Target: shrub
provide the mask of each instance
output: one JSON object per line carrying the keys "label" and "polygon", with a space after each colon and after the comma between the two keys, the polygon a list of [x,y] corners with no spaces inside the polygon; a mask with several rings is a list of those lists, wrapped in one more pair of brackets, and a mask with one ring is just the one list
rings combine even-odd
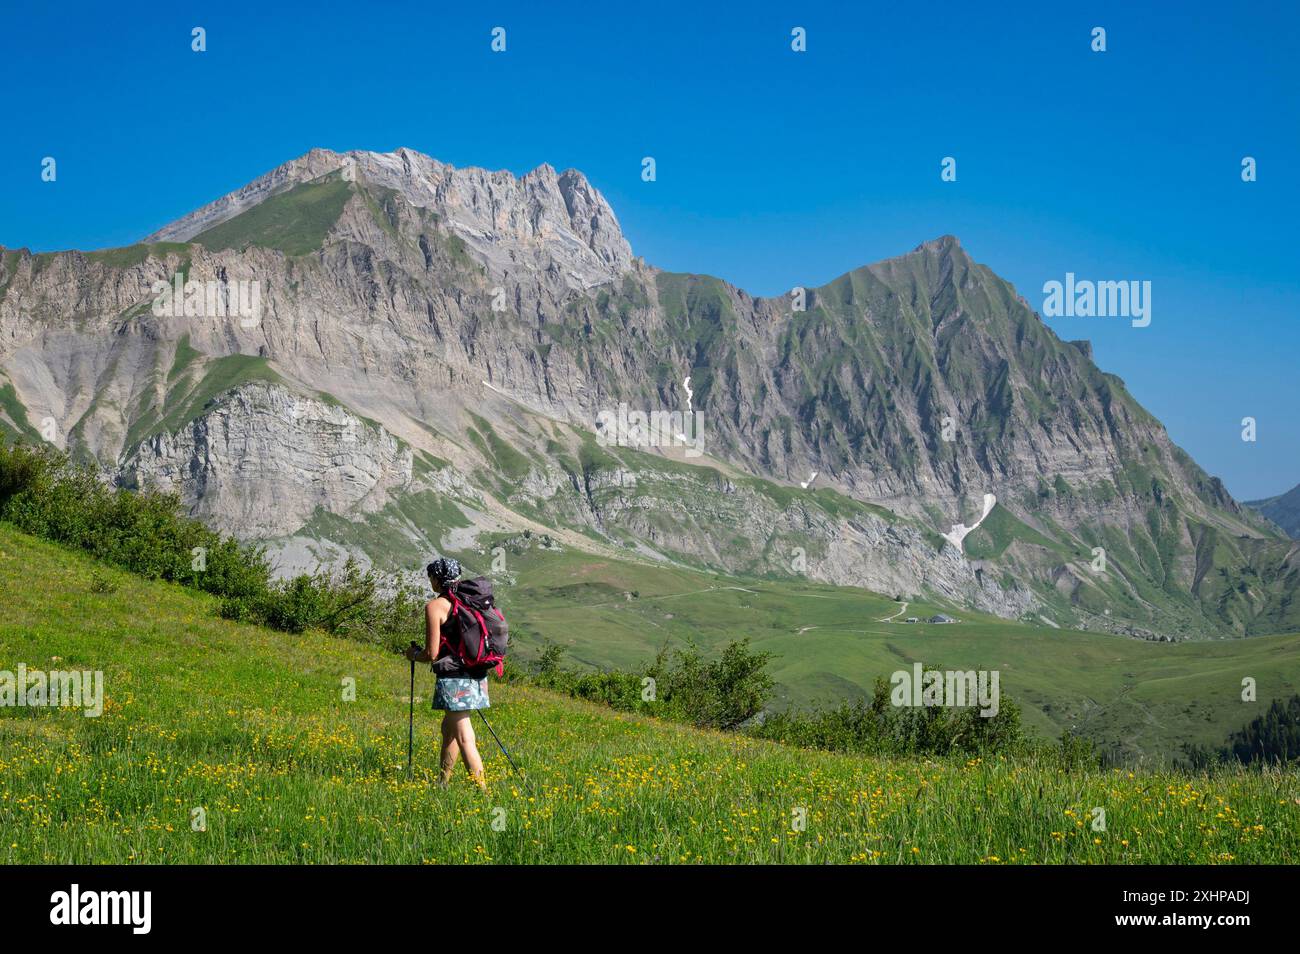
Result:
{"label": "shrub", "polygon": [[304,574],[273,585],[254,610],[267,625],[290,632],[300,632],[315,629],[361,641],[377,643],[395,650],[404,648],[406,639],[418,624],[421,602],[405,587],[390,595],[380,594],[378,581],[371,571],[362,572],[355,560],[350,558],[342,569],[334,576],[323,571],[313,575]]}
{"label": "shrub", "polygon": [[1057,754],[1061,768],[1067,772],[1073,772],[1080,769],[1097,768],[1102,761],[1093,742],[1068,730],[1064,730],[1058,743]]}
{"label": "shrub", "polygon": [[859,700],[811,710],[771,714],[750,730],[754,736],[793,745],[850,753],[884,755],[992,755],[1018,751],[1029,746],[1023,731],[1019,707],[1004,695],[1000,700],[997,715],[981,717],[977,706],[953,707],[897,707],[892,704],[890,683],[882,677],[875,682],[871,701]]}
{"label": "shrub", "polygon": [[1274,700],[1266,711],[1229,736],[1226,744],[1215,750],[1190,744],[1184,745],[1184,756],[1193,769],[1208,769],[1238,763],[1249,765],[1278,765],[1300,760],[1300,694],[1295,694],[1286,701]]}
{"label": "shrub", "polygon": [[117,591],[118,584],[105,575],[97,571],[93,571],[91,576],[90,591],[97,594],[111,594]]}
{"label": "shrub", "polygon": [[107,486],[88,468],[71,464],[64,455],[52,449],[0,444],[0,518],[35,536],[91,553],[102,560],[146,577],[180,583],[221,596],[252,597],[266,592],[271,572],[260,548],[222,537],[198,521],[179,515],[179,501],[174,495],[132,492]]}
{"label": "shrub", "polygon": [[[696,647],[660,655],[643,672],[618,671],[578,672],[562,667],[563,647],[547,642],[539,659],[532,664],[531,683],[625,711],[641,711],[675,721],[716,729],[735,729],[758,714],[768,701],[773,683],[765,670],[770,654],[749,652],[748,639],[728,645],[718,660],[705,661]],[[647,679],[654,679],[654,693],[646,698]]]}
{"label": "shrub", "polygon": [[[381,593],[380,581],[351,561],[337,574],[306,574],[287,581],[274,581],[262,548],[222,537],[199,521],[181,515],[177,496],[150,492],[140,493],[109,487],[89,468],[72,464],[65,455],[51,448],[34,448],[0,441],[0,518],[35,536],[89,552],[104,561],[146,577],[180,583],[221,597],[220,614],[227,619],[262,624],[293,633],[313,629],[400,649],[419,628],[421,603],[409,589]],[[95,592],[112,592],[98,577],[90,584]]]}
{"label": "shrub", "polygon": [[620,711],[635,711],[652,704],[643,700],[642,696],[645,676],[623,671],[594,671],[577,676],[569,690],[574,697],[603,704]]}
{"label": "shrub", "polygon": [[563,646],[547,641],[544,645],[538,660],[533,665],[534,671],[539,680],[546,680],[557,676],[562,672],[561,661],[565,651]]}
{"label": "shrub", "polygon": [[733,730],[757,716],[770,698],[774,683],[766,669],[771,653],[749,651],[749,639],[729,643],[717,660],[706,662],[695,645],[675,652],[670,662],[662,654],[650,671],[656,682],[657,694],[676,719],[700,727]]}
{"label": "shrub", "polygon": [[[756,737],[800,747],[861,754],[890,755],[997,755],[1018,753],[1032,748],[1023,730],[1019,705],[1002,695],[996,716],[981,717],[978,707],[894,707],[889,681],[877,679],[871,698],[808,710],[763,714],[774,684],[765,670],[771,654],[750,651],[748,639],[729,644],[715,661],[705,660],[696,646],[661,655],[643,671],[577,672],[563,667],[563,648],[548,642],[532,666],[529,681],[539,686],[626,711],[637,711],[700,727],[746,732]],[[1097,759],[1089,742],[1067,735],[1056,754],[1056,762],[1067,771]],[[642,697],[646,676],[655,679],[656,698],[649,702]]]}

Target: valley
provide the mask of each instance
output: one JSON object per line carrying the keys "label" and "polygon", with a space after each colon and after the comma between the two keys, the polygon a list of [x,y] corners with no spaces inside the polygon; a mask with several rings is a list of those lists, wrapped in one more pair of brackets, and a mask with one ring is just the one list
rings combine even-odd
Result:
{"label": "valley", "polygon": [[[574,552],[557,552],[499,541],[497,556],[507,567],[501,599],[521,640],[521,658],[535,658],[547,641],[563,646],[570,661],[586,667],[636,669],[662,650],[694,644],[715,652],[734,638],[748,637],[756,649],[774,654],[769,669],[779,684],[774,709],[869,698],[874,682],[918,661],[929,667],[1000,671],[1001,691],[1022,705],[1025,722],[1041,739],[1056,739],[1066,728],[1094,740],[1102,751],[1122,762],[1163,762],[1180,755],[1185,743],[1216,746],[1257,713],[1260,703],[1242,703],[1242,678],[1258,679],[1262,704],[1300,692],[1300,634],[1166,644],[1007,620],[963,610],[958,625],[882,619],[901,612],[891,600],[867,591],[802,582],[726,578],[678,568],[663,568]],[[911,601],[906,614],[924,619],[954,611],[948,604]],[[493,554],[466,552],[458,556],[471,571],[487,572]]]}

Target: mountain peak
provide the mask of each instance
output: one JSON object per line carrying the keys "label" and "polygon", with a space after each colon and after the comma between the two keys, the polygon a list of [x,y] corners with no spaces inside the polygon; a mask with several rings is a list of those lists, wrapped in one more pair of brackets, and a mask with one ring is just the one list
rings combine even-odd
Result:
{"label": "mountain peak", "polygon": [[149,235],[144,242],[187,241],[279,193],[337,171],[398,192],[414,205],[435,212],[445,227],[460,237],[472,252],[495,273],[504,275],[520,271],[557,271],[564,283],[579,289],[609,282],[632,268],[632,252],[607,201],[579,170],[558,172],[546,162],[522,176],[475,167],[458,168],[405,146],[388,153],[357,150],[341,153],[317,147]]}
{"label": "mountain peak", "polygon": [[950,265],[954,263],[973,264],[973,260],[962,245],[960,239],[954,235],[946,234],[920,244],[903,258],[918,257],[936,262],[942,265]]}
{"label": "mountain peak", "polygon": [[925,253],[945,255],[957,251],[963,251],[959,237],[950,234],[946,234],[922,243],[913,250],[914,253]]}

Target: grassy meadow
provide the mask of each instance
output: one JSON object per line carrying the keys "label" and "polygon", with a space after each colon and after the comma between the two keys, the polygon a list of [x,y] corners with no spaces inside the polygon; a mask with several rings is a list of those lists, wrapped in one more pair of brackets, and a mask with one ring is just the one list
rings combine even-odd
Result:
{"label": "grassy meadow", "polygon": [[[1172,759],[1186,742],[1215,747],[1277,699],[1300,692],[1300,635],[1163,643],[1017,622],[925,602],[913,602],[904,610],[887,597],[854,588],[770,580],[742,581],[685,569],[652,566],[602,558],[575,551],[532,550],[506,558],[519,583],[501,589],[512,623],[534,639],[520,647],[526,653],[543,639],[565,646],[571,661],[596,668],[635,669],[661,649],[694,641],[706,650],[718,650],[735,638],[749,636],[755,648],[775,654],[768,669],[780,685],[776,708],[867,697],[875,680],[919,661],[929,667],[999,670],[1002,690],[1022,705],[1025,724],[1044,739],[1056,739],[1065,728],[1086,735],[1125,761]],[[957,624],[903,623],[909,615],[923,619],[944,612],[962,620]],[[1257,703],[1242,702],[1242,679],[1256,679]],[[466,566],[478,567],[483,557],[465,553]]]}
{"label": "grassy meadow", "polygon": [[[404,777],[409,667],[406,661],[364,644],[310,634],[293,635],[222,621],[214,598],[132,576],[0,525],[0,669],[103,669],[106,683],[104,714],[88,719],[77,709],[0,709],[0,861],[7,863],[187,862],[314,863],[767,863],[1290,863],[1300,858],[1300,777],[1295,770],[1192,775],[1162,770],[1062,770],[1055,762],[861,758],[807,751],[625,715],[519,685],[493,683],[491,719],[526,771],[516,778],[479,726],[490,792],[482,794],[462,776],[439,790],[427,671],[417,681],[415,777]],[[356,701],[343,701],[344,679],[355,680]],[[206,814],[206,831],[193,830],[195,809]],[[1105,830],[1093,829],[1096,808],[1105,811]]]}

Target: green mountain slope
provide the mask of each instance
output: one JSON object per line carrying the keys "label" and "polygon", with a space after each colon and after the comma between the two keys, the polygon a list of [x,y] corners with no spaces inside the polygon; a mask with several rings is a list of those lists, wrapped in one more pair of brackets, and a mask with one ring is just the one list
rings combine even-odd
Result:
{"label": "green mountain slope", "polygon": [[213,251],[242,248],[251,245],[280,250],[291,255],[302,255],[320,248],[326,236],[335,225],[355,188],[336,175],[318,181],[300,184],[255,206],[249,210],[196,236],[193,241]]}
{"label": "green mountain slope", "polygon": [[1268,499],[1247,502],[1247,506],[1253,508],[1275,523],[1295,539],[1300,539],[1300,485],[1285,493]]}
{"label": "green mountain slope", "polygon": [[[1207,779],[1164,773],[1076,772],[1034,762],[859,759],[811,752],[627,717],[522,687],[493,685],[492,721],[526,767],[525,778],[508,777],[502,757],[487,750],[488,796],[459,779],[445,791],[436,788],[427,674],[420,677],[416,777],[404,780],[407,666],[368,646],[311,635],[291,636],[220,621],[210,601],[173,586],[144,582],[0,526],[0,586],[7,598],[0,624],[0,657],[13,666],[103,669],[107,687],[103,716],[86,719],[78,710],[0,709],[0,858],[6,862],[521,863],[1008,862],[1161,863],[1282,863],[1300,852],[1300,826],[1295,825],[1294,773],[1238,773]],[[1107,808],[1108,830],[1099,834],[1084,824],[1096,805]],[[341,698],[346,679],[355,680],[356,701]]]}
{"label": "green mountain slope", "polygon": [[25,408],[20,401],[12,384],[0,377],[0,431],[0,437],[12,440],[36,441],[41,439],[39,432],[31,425]]}

